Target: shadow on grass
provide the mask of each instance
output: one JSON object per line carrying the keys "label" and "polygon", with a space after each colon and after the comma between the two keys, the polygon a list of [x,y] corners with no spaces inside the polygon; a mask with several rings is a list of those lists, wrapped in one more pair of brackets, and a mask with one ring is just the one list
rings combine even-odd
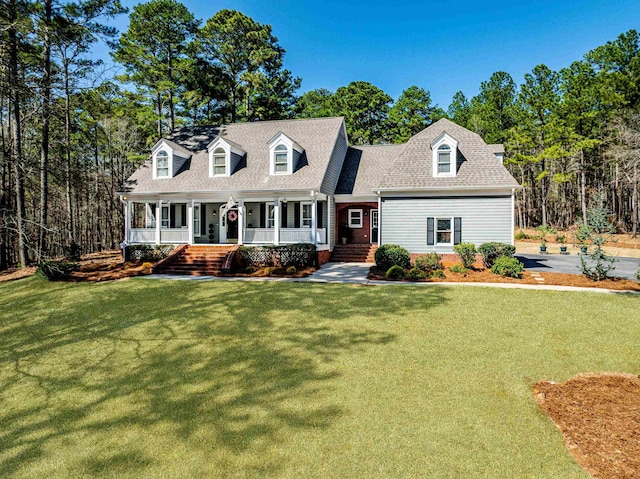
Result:
{"label": "shadow on grass", "polygon": [[[383,328],[387,314],[410,314],[414,308],[427,309],[444,301],[440,288],[418,294],[411,288],[396,289],[389,295],[376,288],[335,285],[276,283],[199,283],[138,280],[99,285],[53,284],[35,278],[0,289],[0,389],[0,401],[5,403],[0,412],[0,471],[4,478],[20,471],[26,464],[44,460],[64,439],[71,471],[99,477],[108,469],[136,476],[154,462],[143,445],[129,442],[121,447],[99,447],[131,431],[161,430],[163,436],[188,445],[195,441],[231,457],[248,452],[256,457],[250,467],[255,475],[274,475],[284,464],[267,454],[275,445],[287,442],[294,430],[320,430],[331,426],[345,411],[326,396],[341,373],[333,363],[343,355],[393,342],[395,337]],[[99,453],[74,454],[75,442],[85,440],[92,436]]]}

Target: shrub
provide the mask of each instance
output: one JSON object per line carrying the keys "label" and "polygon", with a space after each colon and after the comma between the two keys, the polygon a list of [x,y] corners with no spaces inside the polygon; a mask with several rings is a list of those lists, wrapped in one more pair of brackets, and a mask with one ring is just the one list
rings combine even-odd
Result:
{"label": "shrub", "polygon": [[408,271],[406,276],[409,280],[413,281],[417,281],[422,280],[427,278],[427,275],[424,271],[417,267],[413,267]]}
{"label": "shrub", "polygon": [[521,274],[524,269],[524,265],[520,261],[513,257],[505,256],[501,256],[496,259],[492,268],[491,267],[491,272],[500,276],[507,277],[520,278]]}
{"label": "shrub", "polygon": [[286,270],[287,275],[295,275],[297,272],[297,270],[295,266],[289,266]]}
{"label": "shrub", "polygon": [[587,210],[587,228],[584,229],[584,244],[593,247],[591,254],[580,254],[580,267],[583,274],[594,281],[600,281],[608,278],[611,270],[616,269],[613,264],[616,260],[615,258],[606,254],[602,248],[605,243],[611,239],[616,230],[614,225],[609,221],[610,212],[605,205],[606,199],[606,194],[602,191],[597,193],[596,197],[591,205]]}
{"label": "shrub", "polygon": [[436,278],[441,279],[445,278],[445,274],[444,274],[443,270],[439,269],[431,272],[429,275],[430,278]]}
{"label": "shrub", "polygon": [[640,266],[638,270],[636,273],[636,278],[639,282],[640,280]]}
{"label": "shrub", "polygon": [[375,260],[378,268],[384,271],[389,270],[392,266],[396,265],[404,269],[410,268],[410,253],[404,248],[398,245],[386,244],[388,245],[383,245],[378,248],[375,254]]}
{"label": "shrub", "polygon": [[280,246],[242,246],[238,248],[237,255],[243,268],[251,265],[256,267],[265,266],[290,266],[303,267],[312,265],[315,261],[316,248],[314,244],[307,243],[296,244]]}
{"label": "shrub", "polygon": [[467,268],[472,268],[475,262],[476,248],[473,243],[460,243],[454,246],[454,250],[460,258],[464,267]]}
{"label": "shrub", "polygon": [[174,249],[174,245],[127,245],[125,249],[125,260],[130,261],[156,262],[168,256],[170,252]]}
{"label": "shrub", "polygon": [[73,271],[77,271],[79,267],[78,263],[63,261],[43,261],[38,264],[37,271],[41,276],[51,281],[56,280],[68,279]]}
{"label": "shrub", "polygon": [[492,242],[482,244],[477,248],[482,257],[484,266],[488,269],[492,267],[496,259],[502,256],[512,257],[515,253],[515,246],[506,243]]}
{"label": "shrub", "polygon": [[153,267],[152,263],[148,262],[144,262],[142,265],[142,269],[149,269]]}
{"label": "shrub", "polygon": [[457,264],[449,268],[451,272],[452,272],[466,276],[470,270],[461,264]]}
{"label": "shrub", "polygon": [[247,274],[251,274],[257,271],[257,269],[256,267],[252,265],[248,265],[245,269],[245,273]]}
{"label": "shrub", "polygon": [[436,253],[430,253],[416,257],[414,263],[415,267],[421,270],[426,273],[428,273],[434,270],[440,269],[444,268],[441,262],[441,256]]}
{"label": "shrub", "polygon": [[517,240],[529,239],[530,237],[523,231],[521,230],[517,233],[516,233],[514,238]]}
{"label": "shrub", "polygon": [[387,270],[386,275],[386,277],[390,279],[401,279],[405,276],[404,270],[401,266],[397,265],[393,265]]}

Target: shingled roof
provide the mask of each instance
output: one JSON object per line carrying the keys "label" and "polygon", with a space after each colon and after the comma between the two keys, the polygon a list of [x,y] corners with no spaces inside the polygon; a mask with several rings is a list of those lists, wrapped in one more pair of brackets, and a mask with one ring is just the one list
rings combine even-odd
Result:
{"label": "shingled roof", "polygon": [[[192,153],[191,159],[172,179],[153,180],[151,159],[147,160],[124,184],[124,191],[130,193],[159,193],[220,191],[281,190],[321,189],[338,137],[343,127],[343,117],[315,119],[268,121],[223,125],[219,127],[186,127],[175,131],[165,139],[176,144]],[[207,145],[219,136],[240,146],[247,153],[239,166],[229,177],[209,177],[209,170]],[[270,175],[268,141],[274,137],[278,132],[282,132],[301,146],[305,151],[292,175]]]}
{"label": "shingled roof", "polygon": [[387,171],[395,162],[405,148],[404,144],[398,145],[381,145],[349,147],[347,153],[336,190],[336,194],[348,194],[356,196],[362,196],[373,195],[375,190],[379,187],[381,181]]}
{"label": "shingled roof", "polygon": [[[494,154],[495,146],[488,146],[480,136],[446,119],[441,119],[410,139],[394,165],[388,169],[379,186],[383,190],[459,189],[486,188],[517,188],[519,185]],[[457,172],[456,177],[433,177],[431,142],[444,132],[458,141]]]}

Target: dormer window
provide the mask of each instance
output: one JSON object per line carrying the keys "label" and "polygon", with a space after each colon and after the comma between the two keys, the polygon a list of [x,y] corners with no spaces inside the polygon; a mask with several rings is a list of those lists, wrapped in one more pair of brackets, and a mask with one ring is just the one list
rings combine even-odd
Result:
{"label": "dormer window", "polygon": [[433,177],[455,177],[457,173],[457,153],[458,141],[445,132],[444,132],[435,138],[431,145],[433,156],[432,155],[433,171]]}
{"label": "dormer window", "polygon": [[437,162],[437,168],[438,174],[447,173],[451,173],[451,149],[449,145],[444,144],[438,147]]}
{"label": "dormer window", "polygon": [[274,151],[273,168],[275,174],[286,174],[289,170],[289,153],[288,148],[284,145],[281,144],[276,146]]}
{"label": "dormer window", "polygon": [[156,156],[156,178],[169,178],[169,156],[166,150],[160,150]]}
{"label": "dormer window", "polygon": [[226,176],[226,163],[227,165],[226,156],[226,152],[221,148],[217,148],[213,151],[212,164],[213,172],[213,176]]}

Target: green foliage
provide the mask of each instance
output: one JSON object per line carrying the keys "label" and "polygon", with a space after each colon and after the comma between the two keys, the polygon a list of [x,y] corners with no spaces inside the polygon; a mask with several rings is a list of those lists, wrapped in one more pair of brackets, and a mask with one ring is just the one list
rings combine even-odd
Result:
{"label": "green foliage", "polygon": [[376,264],[379,269],[385,271],[395,265],[399,266],[403,269],[410,269],[410,253],[404,248],[398,245],[387,244],[381,246],[376,250],[375,257]]}
{"label": "green foliage", "polygon": [[478,251],[482,257],[483,263],[486,268],[491,268],[498,257],[505,256],[512,257],[515,253],[515,246],[506,243],[494,242],[488,242],[479,246]]}
{"label": "green foliage", "polygon": [[547,225],[540,225],[537,229],[540,233],[539,232],[538,238],[540,241],[540,245],[542,246],[546,246],[546,238],[547,234],[557,234],[557,233],[556,229]]}
{"label": "green foliage", "polygon": [[155,262],[167,257],[174,248],[174,245],[127,245],[125,252],[125,259],[128,261],[144,261]]}
{"label": "green foliage", "polygon": [[389,279],[400,279],[404,278],[405,273],[403,268],[401,266],[397,265],[392,265],[386,272],[385,276]]}
{"label": "green foliage", "polygon": [[409,270],[406,275],[406,278],[412,281],[416,281],[423,280],[427,278],[427,273],[419,268],[418,267],[414,267],[410,269]]}
{"label": "green foliage", "polygon": [[591,253],[580,255],[580,267],[583,274],[594,281],[600,281],[608,278],[609,272],[616,268],[612,264],[617,260],[605,253],[602,247],[612,236],[615,231],[615,227],[609,220],[610,213],[606,206],[606,195],[602,192],[598,192],[592,203],[587,211],[587,227],[584,232],[588,234],[585,240],[586,244],[592,247]]}
{"label": "green foliage", "polygon": [[432,271],[429,273],[429,277],[435,279],[444,279],[445,277],[444,271],[440,269]]}
{"label": "green foliage", "polygon": [[393,136],[391,140],[395,143],[404,143],[411,137],[422,130],[433,122],[433,116],[435,112],[435,108],[431,105],[431,99],[430,92],[416,86],[411,86],[403,91],[401,95],[391,108],[389,112],[389,122],[391,131]]}
{"label": "green foliage", "polygon": [[310,90],[297,99],[295,108],[296,116],[299,118],[312,118],[329,117],[334,115],[333,106],[333,93],[326,89],[322,88],[314,90]]}
{"label": "green foliage", "polygon": [[522,273],[524,269],[524,265],[520,261],[513,257],[507,256],[502,256],[497,258],[491,268],[491,272],[500,276],[507,277],[520,278]]}
{"label": "green foliage", "polygon": [[639,267],[636,273],[636,278],[639,282],[640,280],[640,267]]}
{"label": "green foliage", "polygon": [[52,261],[41,261],[37,267],[37,272],[40,276],[49,280],[50,281],[68,279],[72,272],[79,270],[79,266],[76,262],[60,261]]}
{"label": "green foliage", "polygon": [[467,268],[472,268],[475,262],[476,252],[476,246],[472,243],[460,243],[454,246],[454,250],[461,260],[464,267]]}
{"label": "green foliage", "polygon": [[344,116],[348,136],[351,143],[356,145],[380,143],[388,139],[386,124],[392,99],[388,94],[370,83],[362,81],[355,81],[344,87],[338,88],[333,97],[333,111],[336,115]]}
{"label": "green foliage", "polygon": [[294,275],[298,272],[297,271],[296,267],[292,265],[286,268],[286,274],[289,275]]}
{"label": "green foliage", "polygon": [[517,240],[529,239],[529,236],[523,231],[521,230],[516,233],[514,237],[516,241]]}
{"label": "green foliage", "polygon": [[434,252],[418,256],[414,262],[415,267],[427,273],[431,272],[431,271],[444,268],[441,262],[441,256]]}
{"label": "green foliage", "polygon": [[243,268],[245,269],[250,266],[257,267],[261,266],[286,267],[290,266],[299,267],[311,266],[315,262],[316,246],[308,243],[300,243],[298,244],[275,246],[240,246],[236,253]]}
{"label": "green foliage", "polygon": [[462,265],[464,264],[457,264],[449,268],[450,271],[454,273],[460,274],[464,276],[468,275],[469,269],[464,266]]}

